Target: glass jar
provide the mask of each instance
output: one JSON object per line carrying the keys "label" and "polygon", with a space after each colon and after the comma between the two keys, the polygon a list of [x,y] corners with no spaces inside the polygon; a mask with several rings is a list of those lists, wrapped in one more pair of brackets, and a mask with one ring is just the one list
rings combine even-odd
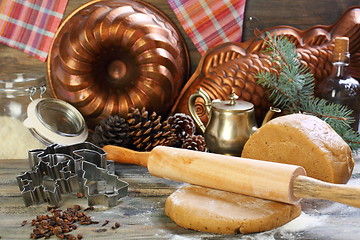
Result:
{"label": "glass jar", "polygon": [[334,46],[332,63],[333,67],[332,72],[328,78],[318,84],[316,88],[316,95],[321,98],[328,100],[329,102],[346,106],[353,111],[352,112],[351,116],[353,119],[351,126],[354,131],[360,132],[360,79],[353,77],[350,73],[348,68],[350,63],[349,42],[349,38],[345,37],[336,37],[335,40],[335,46]]}
{"label": "glass jar", "polygon": [[23,122],[27,116],[27,108],[32,99],[42,97],[46,91],[46,80],[44,76],[40,74],[30,74],[21,73],[17,74],[0,74],[0,135],[2,138],[0,145],[0,159],[20,159],[27,158],[29,150],[33,149],[44,148],[43,144],[35,138],[23,124]]}
{"label": "glass jar", "polygon": [[44,76],[39,74],[30,74],[18,73],[20,74],[4,75],[0,75],[0,116],[8,116],[19,120],[24,121],[26,117],[27,107],[31,100],[35,98],[38,93],[40,98],[46,91],[46,81]]}

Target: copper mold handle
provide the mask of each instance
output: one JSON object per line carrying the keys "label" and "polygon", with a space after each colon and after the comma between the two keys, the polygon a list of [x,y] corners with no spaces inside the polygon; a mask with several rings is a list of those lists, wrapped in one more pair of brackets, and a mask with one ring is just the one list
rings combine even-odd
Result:
{"label": "copper mold handle", "polygon": [[202,98],[204,100],[205,104],[206,113],[210,120],[211,110],[211,100],[208,94],[201,88],[198,91],[191,94],[188,100],[188,109],[191,116],[200,129],[203,135],[205,132],[206,128],[205,126],[200,119],[196,112],[195,102],[198,97]]}

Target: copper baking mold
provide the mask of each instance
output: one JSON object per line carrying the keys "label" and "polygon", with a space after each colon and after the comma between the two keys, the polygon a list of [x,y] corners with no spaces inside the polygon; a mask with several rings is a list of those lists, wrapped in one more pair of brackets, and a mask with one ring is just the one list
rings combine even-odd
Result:
{"label": "copper baking mold", "polygon": [[83,5],[66,18],[56,34],[50,50],[47,67],[50,88],[54,97],[67,101],[77,108],[83,115],[90,128],[94,127],[102,119],[112,114],[126,115],[132,107],[145,107],[150,111],[155,111],[160,115],[168,114],[182,88],[189,77],[190,62],[188,52],[185,43],[175,25],[161,12],[151,5],[142,1],[120,0],[96,0]]}
{"label": "copper baking mold", "polygon": [[[257,32],[257,36],[243,43],[227,43],[220,45],[208,50],[202,58],[195,72],[183,89],[171,112],[181,112],[189,114],[187,103],[191,94],[197,91],[201,88],[208,93],[211,99],[226,99],[233,90],[242,100],[251,101],[255,106],[256,115],[258,122],[262,121],[271,104],[268,99],[269,92],[257,84],[254,76],[260,71],[264,70],[271,71],[276,71],[273,64],[276,63],[269,61],[269,56],[263,53],[266,47],[263,37],[266,37],[267,31],[272,35],[283,35],[296,45],[300,59],[305,65],[309,67],[315,78],[316,83],[320,82],[330,74],[332,66],[331,61],[332,51],[334,47],[334,39],[338,36],[345,36],[350,38],[350,48],[351,60],[350,69],[354,77],[360,78],[360,7],[353,7],[344,12],[337,22],[329,26],[318,25],[303,31],[297,29],[289,26],[281,26],[267,29]],[[202,121],[206,124],[207,120],[204,103],[200,98],[195,102],[197,112]]]}

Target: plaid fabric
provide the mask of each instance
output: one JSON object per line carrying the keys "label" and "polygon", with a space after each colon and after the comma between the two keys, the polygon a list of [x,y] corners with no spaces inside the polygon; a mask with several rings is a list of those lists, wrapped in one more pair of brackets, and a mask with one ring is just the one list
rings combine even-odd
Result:
{"label": "plaid fabric", "polygon": [[240,42],[242,37],[243,18],[246,0],[168,0],[169,3],[184,29],[195,45],[198,50],[202,54],[209,48],[225,42]]}
{"label": "plaid fabric", "polygon": [[0,0],[0,42],[12,47],[19,49],[42,61],[46,61],[52,40],[59,26],[68,0]]}

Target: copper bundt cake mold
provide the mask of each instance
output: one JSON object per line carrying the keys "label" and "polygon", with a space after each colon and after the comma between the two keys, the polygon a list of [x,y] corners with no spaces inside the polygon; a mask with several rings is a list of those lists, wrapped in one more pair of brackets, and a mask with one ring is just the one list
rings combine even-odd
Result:
{"label": "copper bundt cake mold", "polygon": [[161,12],[150,4],[141,1],[121,0],[108,0],[102,1],[96,0],[88,3],[76,10],[64,20],[55,37],[50,50],[47,66],[49,83],[53,96],[68,102],[81,112],[90,128],[94,128],[101,120],[112,114],[126,115],[132,107],[145,107],[150,111],[154,111],[161,115],[167,115],[188,78],[190,66],[188,52],[184,41],[173,23]]}
{"label": "copper bundt cake mold", "polygon": [[[335,37],[340,36],[345,36],[350,38],[350,50],[351,58],[350,69],[355,77],[360,77],[360,7],[355,7],[349,9],[339,18],[337,22],[330,26],[317,25],[309,29],[302,31],[289,26],[283,26],[271,28],[258,33],[257,36],[243,43],[225,43],[208,50],[201,59],[197,69],[183,89],[171,112],[181,112],[189,114],[187,107],[187,102],[191,94],[197,91],[201,88],[208,93],[211,99],[219,99],[223,100],[227,99],[231,92],[233,91],[243,100],[252,102],[255,106],[255,110],[258,123],[261,123],[271,104],[268,99],[269,92],[256,83],[255,75],[260,71],[267,70],[265,71],[276,72],[274,64],[264,52],[267,47],[262,37],[266,37],[267,31],[272,35],[284,35],[295,44],[301,61],[309,67],[314,76],[317,83],[328,77],[332,68],[331,60]],[[203,101],[199,98],[195,104],[196,109],[199,116],[204,123],[207,123],[206,109]]]}

